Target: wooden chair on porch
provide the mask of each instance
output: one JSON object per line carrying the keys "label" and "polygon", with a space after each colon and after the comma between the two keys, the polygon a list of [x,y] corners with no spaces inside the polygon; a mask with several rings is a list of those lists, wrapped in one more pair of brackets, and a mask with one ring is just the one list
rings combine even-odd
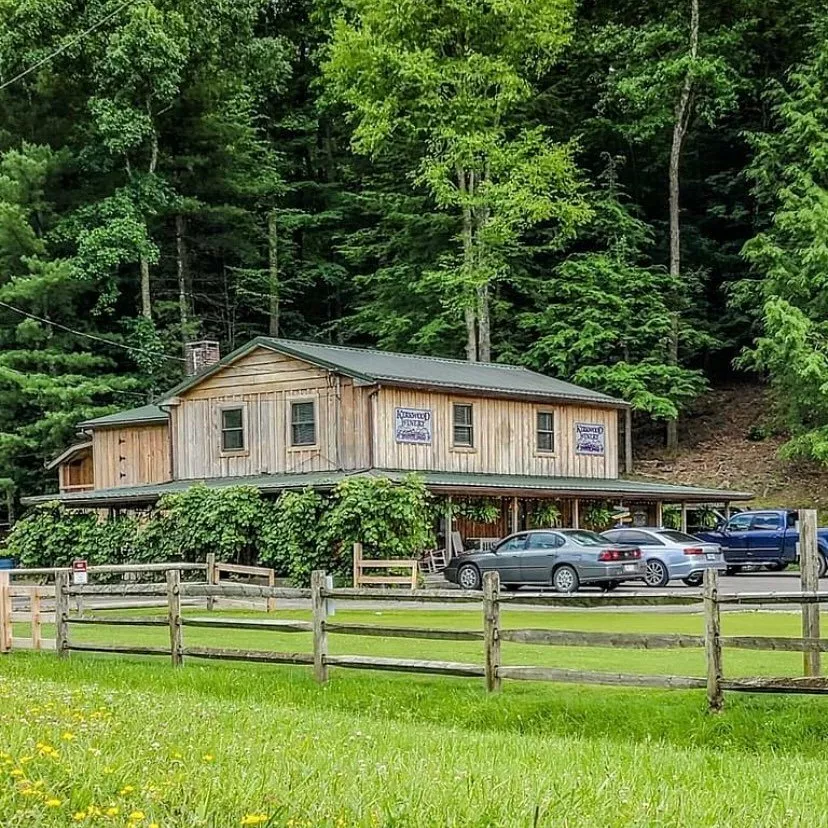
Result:
{"label": "wooden chair on porch", "polygon": [[445,549],[434,549],[424,552],[421,561],[422,568],[429,574],[434,574],[442,571],[446,568],[448,561],[448,557]]}

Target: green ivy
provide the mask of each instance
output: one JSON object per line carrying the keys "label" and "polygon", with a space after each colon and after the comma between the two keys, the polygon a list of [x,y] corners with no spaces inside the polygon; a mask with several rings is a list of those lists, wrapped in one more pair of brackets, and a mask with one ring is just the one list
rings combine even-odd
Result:
{"label": "green ivy", "polygon": [[6,541],[6,553],[24,567],[69,566],[74,559],[85,559],[92,565],[132,561],[138,557],[137,533],[138,522],[133,518],[123,517],[107,521],[100,520],[96,514],[66,509],[56,501],[36,507],[15,524]]}
{"label": "green ivy", "polygon": [[326,497],[308,488],[301,492],[284,492],[276,501],[264,498],[256,488],[245,486],[218,488],[196,485],[183,492],[165,495],[148,515],[140,519],[124,517],[101,521],[95,513],[66,509],[56,502],[37,507],[15,525],[7,540],[7,552],[23,566],[64,566],[76,558],[86,558],[91,564],[166,561],[203,561],[211,551],[222,561],[250,562],[257,560],[271,566],[297,584],[306,585],[314,568],[343,576],[351,573],[353,542],[362,541],[366,557],[410,558],[435,544],[430,496],[420,479],[412,475],[398,484],[383,478],[357,477],[344,480]]}

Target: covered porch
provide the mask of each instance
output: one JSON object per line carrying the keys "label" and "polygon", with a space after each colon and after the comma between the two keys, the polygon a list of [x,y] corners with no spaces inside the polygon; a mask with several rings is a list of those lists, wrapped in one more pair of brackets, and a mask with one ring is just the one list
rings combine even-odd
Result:
{"label": "covered porch", "polygon": [[428,486],[441,502],[440,536],[448,558],[465,550],[486,548],[507,535],[528,529],[562,527],[603,531],[614,526],[666,526],[691,533],[705,527],[713,527],[719,516],[729,518],[732,506],[752,499],[752,493],[711,488],[683,486],[648,480],[620,479],[609,480],[558,478],[518,478],[510,476],[478,475],[425,475]]}

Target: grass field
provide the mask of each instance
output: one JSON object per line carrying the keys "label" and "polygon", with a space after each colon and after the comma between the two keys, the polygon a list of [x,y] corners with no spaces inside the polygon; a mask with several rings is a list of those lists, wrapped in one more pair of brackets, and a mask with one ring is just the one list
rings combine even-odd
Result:
{"label": "grass field", "polygon": [[[62,662],[50,654],[18,653],[0,659],[0,824],[5,828],[76,825],[190,826],[461,826],[673,826],[828,826],[828,701],[811,697],[776,697],[728,694],[725,714],[707,716],[703,693],[508,683],[500,695],[486,695],[481,681],[334,670],[329,685],[316,686],[308,668],[189,661],[176,671],[163,659],[75,655]],[[506,662],[702,674],[700,651],[630,652],[606,649],[534,647],[506,644]],[[503,615],[507,626],[699,632],[699,615],[509,612]],[[331,636],[332,651],[480,661],[477,643],[416,641]],[[306,635],[185,629],[186,641],[217,646],[308,649]],[[478,627],[477,613],[339,612],[336,620]],[[796,674],[801,668],[800,654],[725,653],[726,673]],[[794,614],[725,614],[725,633],[796,635],[800,621]],[[72,627],[75,638],[164,643],[165,630]]]}

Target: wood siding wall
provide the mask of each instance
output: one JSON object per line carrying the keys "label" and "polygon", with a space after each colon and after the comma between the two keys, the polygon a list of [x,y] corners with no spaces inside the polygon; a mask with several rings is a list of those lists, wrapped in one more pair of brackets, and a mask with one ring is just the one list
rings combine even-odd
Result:
{"label": "wood siding wall", "polygon": [[125,427],[96,429],[93,433],[94,482],[97,489],[157,483],[170,480],[170,454],[169,431],[167,424],[149,424]]}
{"label": "wood siding wall", "polygon": [[63,463],[59,467],[59,488],[61,492],[85,490],[94,488],[94,470],[92,448],[86,448],[84,452]]}
{"label": "wood siding wall", "polygon": [[[356,388],[350,380],[292,358],[264,349],[258,349],[208,378],[180,398],[180,403],[172,408],[172,425],[176,449],[174,453],[176,479],[191,479],[362,468],[367,465],[367,410],[362,389]],[[295,448],[290,445],[290,402],[312,400],[316,403],[317,442],[315,447]],[[241,404],[245,411],[245,450],[240,452],[223,452],[221,448],[221,409]]]}
{"label": "wood siding wall", "polygon": [[[382,388],[376,400],[376,457],[374,465],[380,468],[599,478],[616,478],[618,474],[618,412],[614,409],[562,404],[544,405],[514,400],[456,397],[448,394],[396,388]],[[395,438],[395,420],[397,407],[431,410],[432,419],[432,445],[396,443]],[[454,402],[473,404],[474,449],[452,448],[452,406]],[[605,428],[605,449],[603,457],[575,454],[575,423],[603,424]],[[538,410],[555,412],[555,453],[550,455],[536,451],[536,414]]]}

